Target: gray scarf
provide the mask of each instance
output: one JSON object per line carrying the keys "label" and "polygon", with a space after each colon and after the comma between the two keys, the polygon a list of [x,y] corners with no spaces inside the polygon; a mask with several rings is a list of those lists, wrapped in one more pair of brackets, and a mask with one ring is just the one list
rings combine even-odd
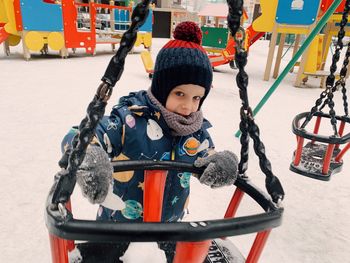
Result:
{"label": "gray scarf", "polygon": [[158,107],[166,123],[171,130],[171,134],[174,136],[186,136],[193,133],[197,131],[201,128],[203,121],[203,116],[200,110],[196,112],[192,113],[188,116],[185,117],[175,113],[168,111],[154,96],[149,88],[149,90],[147,90],[147,94],[153,104]]}

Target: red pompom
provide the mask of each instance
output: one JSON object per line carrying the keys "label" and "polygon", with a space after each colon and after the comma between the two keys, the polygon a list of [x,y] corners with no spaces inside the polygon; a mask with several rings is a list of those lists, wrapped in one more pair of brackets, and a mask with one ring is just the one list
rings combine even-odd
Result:
{"label": "red pompom", "polygon": [[189,21],[185,21],[187,22],[182,22],[177,25],[173,33],[173,35],[176,40],[181,40],[186,41],[193,42],[199,45],[201,44],[202,38],[202,34],[201,30],[197,25],[196,23]]}

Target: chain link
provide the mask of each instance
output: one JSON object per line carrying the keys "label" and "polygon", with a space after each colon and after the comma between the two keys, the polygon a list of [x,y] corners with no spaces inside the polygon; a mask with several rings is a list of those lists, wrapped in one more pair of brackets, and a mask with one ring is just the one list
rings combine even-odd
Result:
{"label": "chain link", "polygon": [[66,151],[59,162],[60,167],[64,169],[55,175],[56,180],[55,190],[53,194],[52,202],[53,204],[66,203],[68,200],[74,189],[76,181],[76,172],[84,159],[86,150],[94,136],[95,130],[99,122],[103,117],[107,103],[112,94],[113,88],[121,76],[124,68],[125,59],[127,55],[132,49],[137,37],[137,31],[140,26],[142,26],[146,19],[149,11],[148,9],[150,0],[145,0],[138,4],[133,11],[131,19],[132,21],[130,28],[124,33],[121,40],[119,49],[110,61],[105,73],[94,97],[88,106],[86,117],[80,122],[78,134],[74,138],[72,144],[72,149]]}

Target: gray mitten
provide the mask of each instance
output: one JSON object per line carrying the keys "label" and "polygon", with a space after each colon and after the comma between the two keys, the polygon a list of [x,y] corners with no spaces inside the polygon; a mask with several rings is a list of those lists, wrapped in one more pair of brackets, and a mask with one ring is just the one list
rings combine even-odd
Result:
{"label": "gray mitten", "polygon": [[81,187],[83,196],[87,198],[92,204],[101,203],[105,200],[108,192],[109,186],[112,180],[113,168],[109,160],[107,153],[101,147],[94,145],[90,145],[87,149],[85,157],[82,163],[77,172],[77,184]]}
{"label": "gray mitten", "polygon": [[225,151],[221,152],[217,152],[207,157],[203,158],[199,158],[194,162],[194,166],[199,167],[206,167],[199,180],[202,183],[212,187],[210,188],[215,188],[227,185],[232,185],[237,178],[238,162],[238,158],[233,152],[229,151]]}

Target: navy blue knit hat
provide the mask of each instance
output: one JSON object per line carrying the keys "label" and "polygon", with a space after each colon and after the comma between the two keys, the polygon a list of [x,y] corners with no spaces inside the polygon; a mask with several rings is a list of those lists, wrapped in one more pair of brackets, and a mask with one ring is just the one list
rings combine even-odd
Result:
{"label": "navy blue knit hat", "polygon": [[200,107],[209,92],[212,84],[212,67],[206,52],[201,46],[202,34],[201,29],[193,22],[187,21],[178,24],[174,31],[173,35],[175,39],[168,42],[160,51],[157,56],[151,88],[152,93],[159,102],[164,106],[165,106],[168,95],[174,87],[184,84],[193,84],[201,86],[205,88],[205,94],[200,103]]}

